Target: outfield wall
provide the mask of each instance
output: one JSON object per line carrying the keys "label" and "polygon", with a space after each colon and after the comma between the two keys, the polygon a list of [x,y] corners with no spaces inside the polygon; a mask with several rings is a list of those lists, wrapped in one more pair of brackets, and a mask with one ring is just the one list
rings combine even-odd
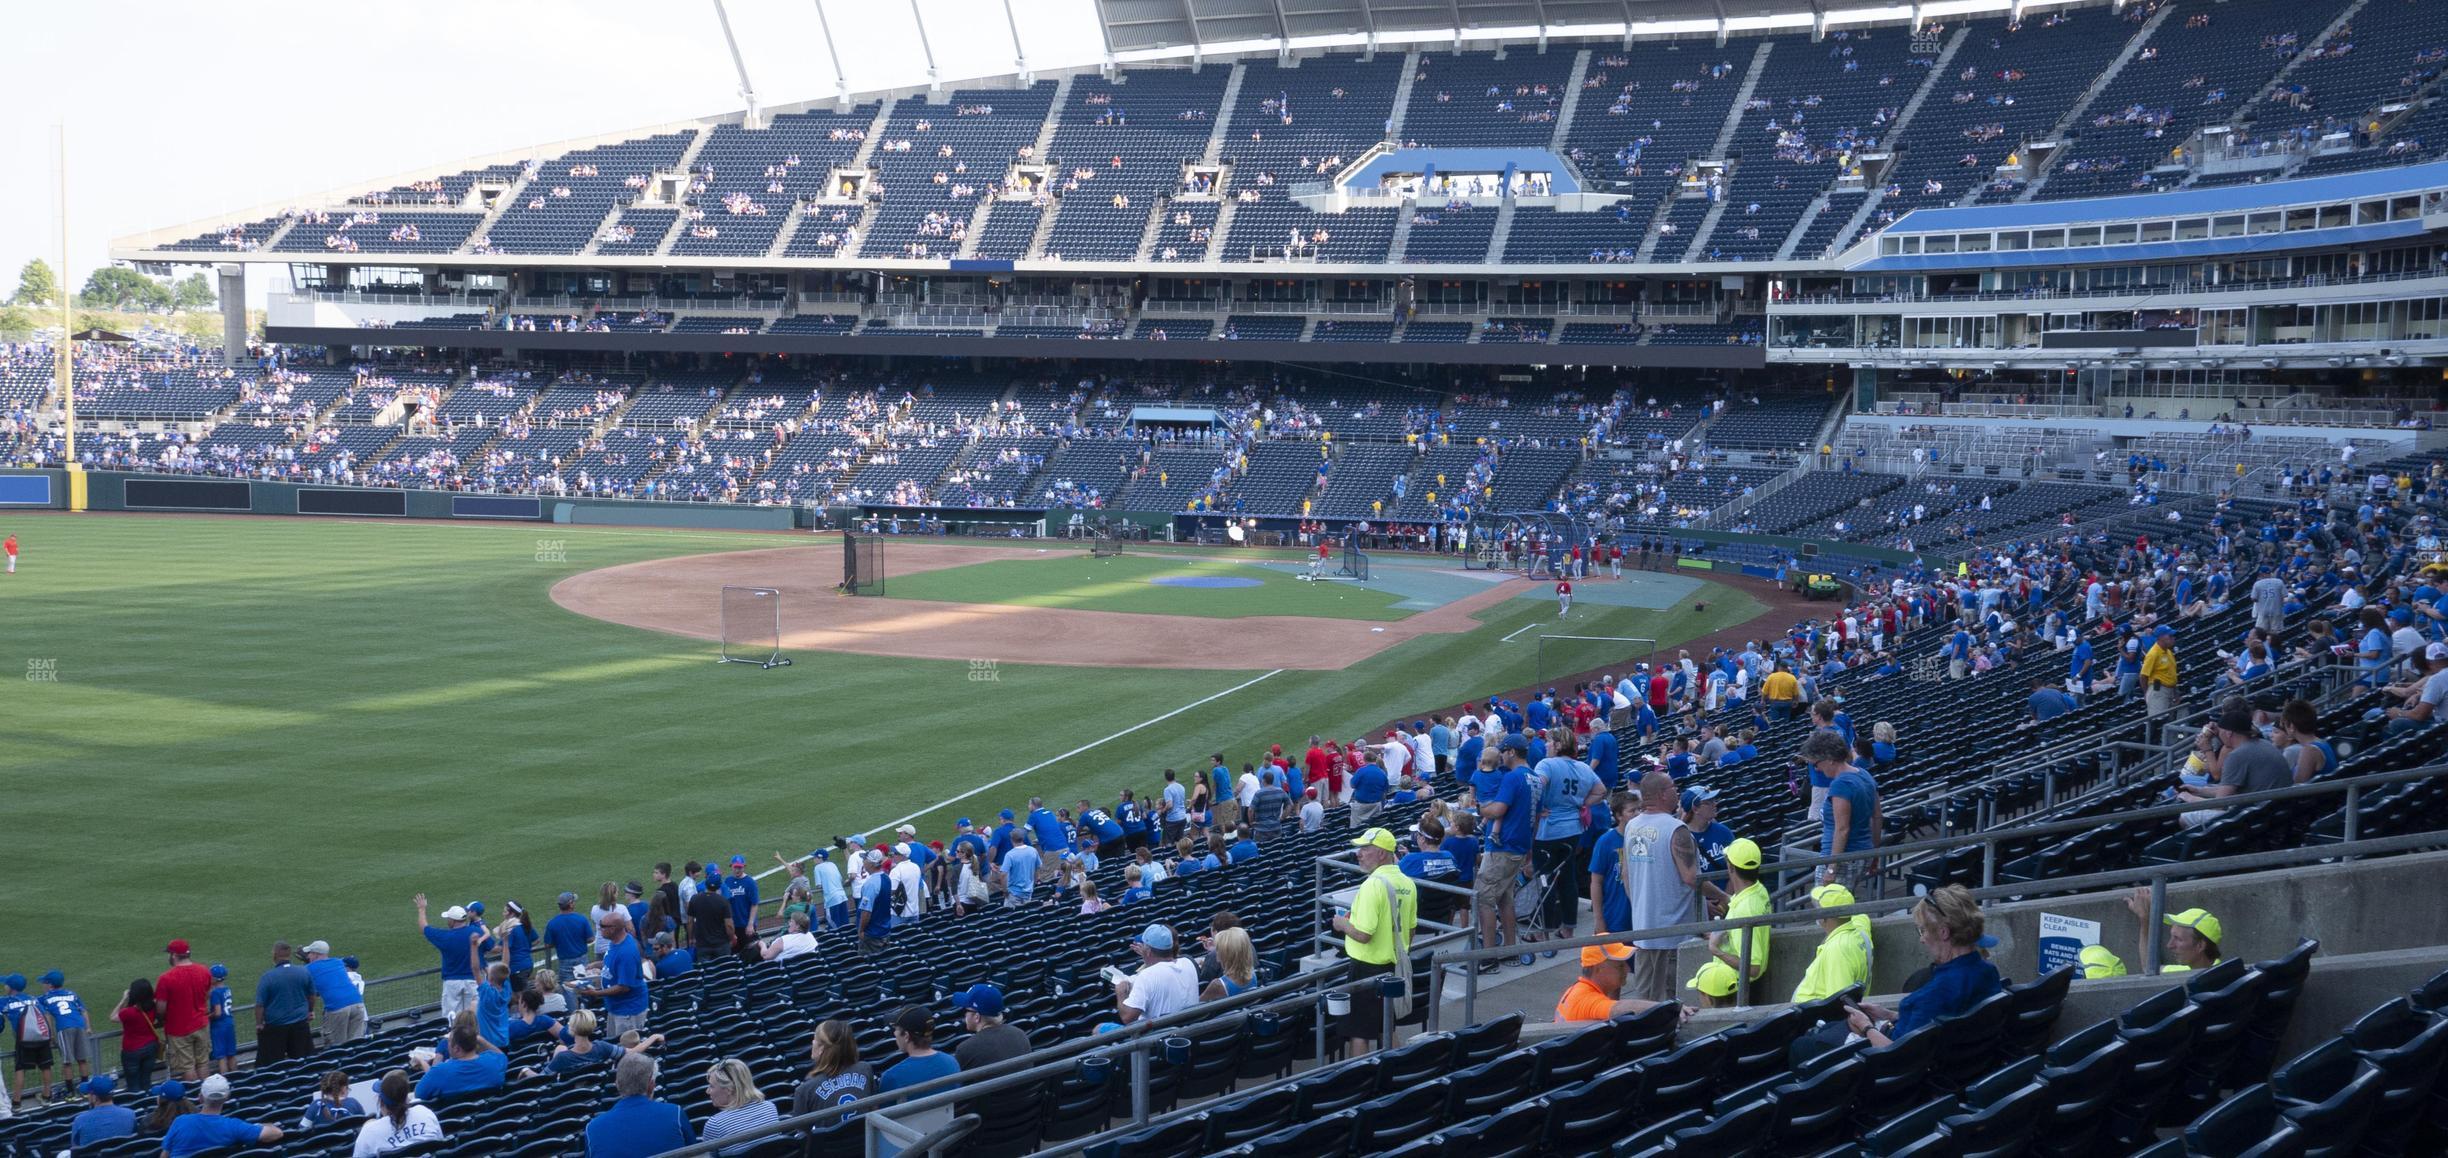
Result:
{"label": "outfield wall", "polygon": [[[90,510],[544,523],[740,530],[791,530],[806,522],[799,508],[483,494],[430,490],[344,487],[255,480],[87,471],[88,505]],[[0,470],[0,509],[67,509],[69,496],[65,470]]]}
{"label": "outfield wall", "polygon": [[[790,506],[662,502],[339,486],[110,471],[87,471],[88,505],[91,510],[344,517],[774,531],[849,526],[862,516],[900,512],[907,517],[930,514],[968,533],[992,535],[1016,522],[1034,527],[1044,520],[1047,533],[1059,536],[1069,512],[1022,510],[948,511],[931,508],[846,507],[817,511]],[[1856,561],[1901,568],[1915,560],[1911,553],[1868,545],[1684,528],[1667,534],[1679,542],[1775,549],[1799,555],[1814,549],[1842,578]],[[63,469],[0,468],[0,509],[67,509],[69,487]],[[1154,535],[1189,539],[1222,516],[1202,513],[1094,512],[1112,519],[1144,526]],[[1773,578],[1775,568],[1738,560],[1684,558],[1684,568]],[[1300,520],[1262,517],[1260,530],[1291,531]]]}

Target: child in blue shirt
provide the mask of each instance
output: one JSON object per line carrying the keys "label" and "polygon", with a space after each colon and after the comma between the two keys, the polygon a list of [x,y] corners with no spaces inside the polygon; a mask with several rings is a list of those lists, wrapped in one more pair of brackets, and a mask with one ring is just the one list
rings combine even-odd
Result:
{"label": "child in blue shirt", "polygon": [[509,970],[507,964],[497,961],[488,967],[478,988],[477,1026],[481,1037],[498,1049],[507,1051],[510,1043],[509,990],[508,986]]}
{"label": "child in blue shirt", "polygon": [[210,973],[215,984],[208,994],[209,1057],[213,1071],[223,1074],[232,1073],[237,1047],[232,990],[224,983],[228,975],[227,966],[217,963],[211,966]]}

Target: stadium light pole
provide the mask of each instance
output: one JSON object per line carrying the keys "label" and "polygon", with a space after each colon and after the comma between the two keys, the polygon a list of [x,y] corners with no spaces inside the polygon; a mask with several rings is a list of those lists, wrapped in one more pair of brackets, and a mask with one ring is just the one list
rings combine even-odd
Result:
{"label": "stadium light pole", "polygon": [[760,130],[766,127],[759,102],[730,22],[724,0],[712,0],[722,32],[739,78],[741,94],[746,104],[743,126],[750,130]]}

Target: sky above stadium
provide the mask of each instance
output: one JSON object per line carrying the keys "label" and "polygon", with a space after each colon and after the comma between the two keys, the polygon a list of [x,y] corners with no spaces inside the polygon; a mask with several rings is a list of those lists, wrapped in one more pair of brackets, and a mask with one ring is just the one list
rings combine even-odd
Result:
{"label": "sky above stadium", "polygon": [[[59,263],[57,126],[67,122],[71,285],[107,261],[110,238],[262,205],[282,205],[321,190],[361,191],[372,179],[449,165],[460,158],[737,110],[744,104],[711,0],[529,0],[398,5],[262,0],[223,4],[85,0],[15,7],[0,43],[0,70],[12,92],[0,125],[0,298],[14,291],[19,268],[32,256]],[[837,87],[814,0],[729,0],[730,18],[761,102],[770,107],[832,97]],[[844,73],[852,91],[921,84],[928,78],[910,0],[825,0]],[[1013,40],[1001,0],[917,0],[943,80],[1015,73]],[[1103,53],[1092,0],[1015,0],[1021,45],[1039,70],[1097,61]],[[249,287],[256,301],[278,275],[256,266]]]}

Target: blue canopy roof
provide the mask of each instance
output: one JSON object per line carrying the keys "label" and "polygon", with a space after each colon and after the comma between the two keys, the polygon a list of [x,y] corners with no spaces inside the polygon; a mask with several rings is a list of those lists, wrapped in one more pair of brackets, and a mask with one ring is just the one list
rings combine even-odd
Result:
{"label": "blue canopy roof", "polygon": [[1968,232],[2243,212],[2310,203],[2342,201],[2412,194],[2448,187],[2448,161],[2395,168],[2274,182],[2085,199],[1912,210],[1881,234]]}

